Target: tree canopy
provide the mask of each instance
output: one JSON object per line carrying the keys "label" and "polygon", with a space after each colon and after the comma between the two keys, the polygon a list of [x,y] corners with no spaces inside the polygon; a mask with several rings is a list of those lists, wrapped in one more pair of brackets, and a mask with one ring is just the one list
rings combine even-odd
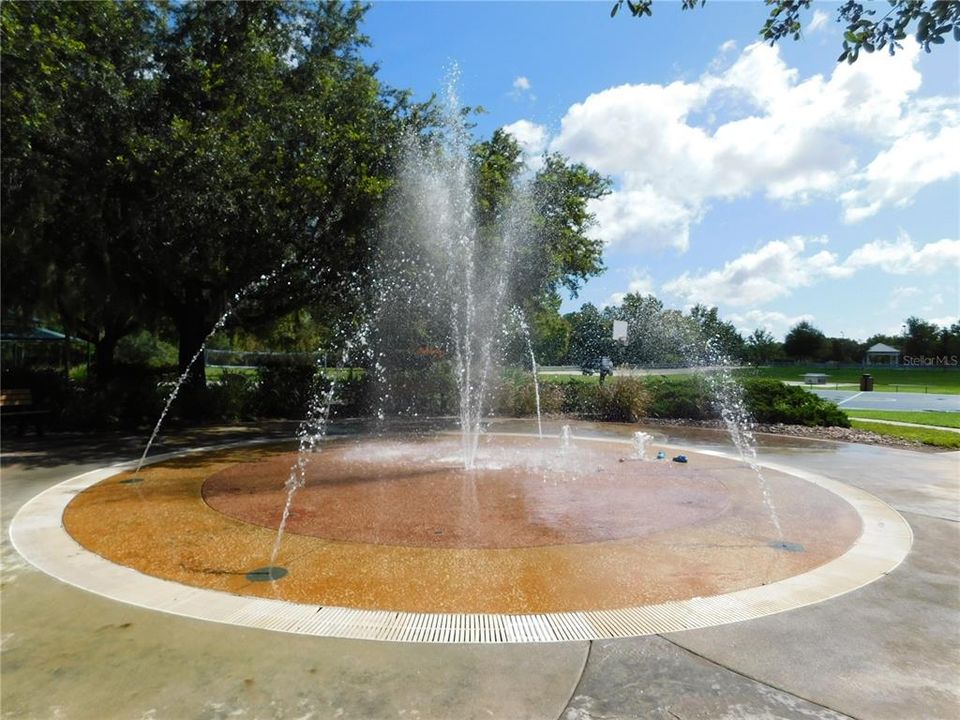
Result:
{"label": "tree canopy", "polygon": [[99,351],[112,346],[136,326],[144,292],[134,279],[138,259],[134,245],[146,199],[136,181],[128,147],[150,124],[150,95],[155,82],[152,72],[154,42],[166,22],[160,6],[137,3],[65,3],[25,2],[2,4],[2,124],[3,146],[2,181],[2,302],[6,311],[28,316],[36,312],[59,314],[67,332],[97,343]]}
{"label": "tree canopy", "polygon": [[[579,310],[565,315],[564,319],[570,327],[570,347],[567,358],[568,362],[581,365],[608,355],[615,364],[658,366],[704,365],[723,364],[740,359],[744,352],[744,340],[732,324],[720,319],[717,308],[696,305],[686,313],[668,308],[655,296],[628,292],[617,305],[609,305],[600,310],[590,303],[584,304]],[[621,343],[611,339],[614,320],[627,322],[627,342]]]}
{"label": "tree canopy", "polygon": [[[941,45],[951,37],[960,42],[960,3],[955,0],[888,0],[890,9],[878,18],[874,3],[865,3],[854,0],[847,0],[837,8],[837,22],[845,25],[843,45],[838,61],[855,62],[862,51],[869,53],[886,48],[892,56],[909,33],[913,33],[918,43],[929,53],[934,45]],[[773,44],[786,37],[801,39],[803,26],[802,15],[812,7],[812,0],[763,0],[770,8],[770,14],[759,31],[760,38]],[[652,14],[653,0],[615,0],[611,10],[611,18],[625,6],[633,17],[641,18]],[[704,6],[707,0],[682,0],[682,9],[689,10]]]}
{"label": "tree canopy", "polygon": [[307,290],[324,298],[331,309],[345,303],[336,279],[364,270],[368,252],[367,230],[375,205],[389,184],[397,139],[405,126],[422,122],[421,108],[410,106],[404,94],[381,85],[358,51],[366,41],[358,28],[365,9],[337,2],[309,4],[276,0],[254,3],[131,3],[104,0],[87,3],[31,2],[3,4],[3,267],[3,307],[59,314],[68,329],[98,344],[100,365],[108,366],[118,338],[162,315],[172,321],[179,335],[181,367],[193,354],[233,296],[252,282],[292,260],[268,302],[258,303],[257,312],[276,317],[303,303]]}
{"label": "tree canopy", "polygon": [[819,360],[823,352],[826,339],[824,333],[807,321],[800,321],[785,336],[783,348],[787,356],[791,358],[809,360]]}

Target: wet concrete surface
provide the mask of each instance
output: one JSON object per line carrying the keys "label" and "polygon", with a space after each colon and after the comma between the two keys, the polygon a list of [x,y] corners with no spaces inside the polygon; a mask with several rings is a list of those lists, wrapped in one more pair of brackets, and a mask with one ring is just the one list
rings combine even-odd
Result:
{"label": "wet concrete surface", "polygon": [[292,636],[192,621],[116,603],[59,583],[31,568],[11,548],[6,530],[18,507],[40,490],[107,461],[134,458],[142,446],[133,441],[46,438],[42,446],[4,443],[0,503],[3,524],[2,625],[0,712],[4,718],[174,718],[477,718],[748,718],[835,717],[834,712],[861,718],[956,718],[960,712],[960,579],[960,530],[955,519],[960,500],[960,454],[939,454],[785,440],[780,449],[768,441],[763,453],[776,460],[851,481],[901,509],[915,531],[916,543],[907,560],[886,578],[840,598],[767,618],[668,637],[598,642],[587,659],[588,643],[478,647],[401,645]]}

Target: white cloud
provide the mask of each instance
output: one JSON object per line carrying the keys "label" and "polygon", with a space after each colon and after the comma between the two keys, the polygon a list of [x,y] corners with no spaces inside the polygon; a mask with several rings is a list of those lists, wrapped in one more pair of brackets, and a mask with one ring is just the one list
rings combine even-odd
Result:
{"label": "white cloud", "polygon": [[690,226],[699,220],[700,210],[688,204],[660,194],[648,183],[633,187],[629,174],[623,189],[592,202],[589,208],[596,216],[597,224],[593,231],[594,236],[610,244],[629,242],[633,248],[654,249],[671,246],[682,252],[688,248]]}
{"label": "white cloud", "polygon": [[727,53],[735,51],[737,48],[737,44],[735,40],[729,39],[720,45],[718,49],[719,53]]}
{"label": "white cloud", "polygon": [[855,270],[866,268],[878,268],[888,273],[897,275],[916,274],[929,275],[951,267],[960,270],[960,240],[952,239],[944,239],[926,244],[918,248],[906,233],[901,232],[896,241],[884,241],[880,240],[868,243],[853,251],[844,263],[845,267]]}
{"label": "white cloud", "polygon": [[874,214],[886,205],[904,206],[910,203],[918,191],[925,185],[960,174],[960,124],[950,127],[942,127],[934,136],[920,130],[899,138],[886,150],[879,153],[856,178],[860,181],[860,185],[844,193],[841,198],[845,207],[844,220],[854,222]]}
{"label": "white cloud", "polygon": [[526,120],[519,120],[509,125],[505,125],[502,129],[513,137],[520,145],[529,162],[543,153],[547,146],[548,133],[546,127]]}
{"label": "white cloud", "polygon": [[932,318],[928,321],[942,328],[948,328],[951,326],[960,322],[960,316],[954,315],[950,316]]}
{"label": "white cloud", "polygon": [[889,309],[896,309],[902,306],[905,301],[920,294],[920,289],[916,287],[907,287],[899,286],[894,288],[890,295],[890,299],[888,305]]}
{"label": "white cloud", "polygon": [[644,269],[634,269],[631,274],[631,280],[625,292],[615,292],[611,294],[603,304],[603,307],[614,305],[618,305],[622,303],[627,294],[655,295],[655,285],[653,279],[648,270]]}
{"label": "white cloud", "polygon": [[641,270],[634,270],[632,274],[632,278],[628,288],[628,292],[643,295],[651,295],[655,294],[655,285],[651,275],[646,269]]}
{"label": "white cloud", "polygon": [[807,34],[813,34],[826,28],[829,21],[829,14],[823,10],[816,9],[813,14],[812,18],[805,30]]}
{"label": "white cloud", "polygon": [[509,94],[513,99],[518,100],[525,99],[531,101],[537,100],[532,91],[532,85],[529,79],[525,76],[517,76],[512,83],[512,89]]}
{"label": "white cloud", "polygon": [[795,236],[784,240],[771,241],[754,252],[746,253],[725,264],[723,268],[698,275],[686,273],[662,285],[666,291],[688,302],[712,305],[723,304],[737,306],[758,305],[789,294],[796,288],[810,285],[824,277],[846,277],[854,272],[843,267],[834,253],[822,250],[810,255],[804,254],[808,241],[806,237]]}
{"label": "white cloud", "polygon": [[[697,81],[622,85],[595,93],[568,108],[549,147],[616,178],[616,191],[593,206],[600,221],[596,234],[611,243],[646,249],[653,247],[686,250],[691,228],[702,220],[712,199],[729,200],[759,194],[783,203],[802,203],[819,196],[836,197],[847,221],[854,222],[887,207],[907,205],[922,187],[960,174],[960,111],[956,98],[915,98],[922,79],[916,66],[920,47],[909,39],[894,57],[879,52],[865,56],[853,65],[838,64],[828,76],[818,75],[803,78],[782,59],[778,48],[759,43],[744,48],[724,70],[714,64]],[[724,42],[723,53],[734,49]]]}
{"label": "white cloud", "polygon": [[[822,249],[814,252],[813,245],[824,245],[825,239],[796,236],[767,243],[757,250],[743,254],[725,264],[722,268],[697,274],[687,272],[663,284],[663,289],[689,303],[736,306],[759,305],[790,294],[796,289],[812,285],[824,279],[841,279],[850,277],[861,270],[872,269],[895,275],[930,275],[948,269],[960,269],[960,240],[942,239],[918,247],[905,232],[894,241],[873,241],[856,248],[842,261],[835,253]],[[900,288],[901,297],[907,297],[916,288]]]}
{"label": "white cloud", "polygon": [[731,314],[725,318],[734,324],[740,332],[746,336],[756,329],[763,329],[778,337],[784,337],[787,331],[801,321],[814,322],[815,316],[808,314],[789,316],[784,313],[775,311],[751,310],[743,314]]}

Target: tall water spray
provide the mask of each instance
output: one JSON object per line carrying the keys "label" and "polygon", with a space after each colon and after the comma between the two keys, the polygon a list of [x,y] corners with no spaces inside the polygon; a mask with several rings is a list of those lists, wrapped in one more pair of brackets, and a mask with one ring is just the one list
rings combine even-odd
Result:
{"label": "tall water spray", "polygon": [[542,439],[543,435],[540,394],[538,372],[538,368],[528,324],[521,309],[518,307],[514,309],[516,321],[525,340],[530,359],[534,386],[537,419],[538,437]]}
{"label": "tall water spray", "polygon": [[[506,199],[496,218],[480,226],[477,216],[474,170],[470,153],[472,139],[464,123],[453,79],[447,88],[447,123],[430,143],[412,136],[407,140],[390,222],[385,230],[380,257],[375,267],[379,309],[373,315],[382,319],[377,333],[381,346],[387,349],[412,338],[382,322],[391,314],[391,304],[413,305],[426,316],[418,322],[425,326],[443,326],[458,393],[463,467],[474,468],[487,396],[501,348],[501,327],[505,319],[506,302],[517,246],[525,234],[524,204],[518,196]],[[389,368],[375,366],[383,386],[382,397],[390,394]],[[383,351],[374,350],[376,363],[381,363]]]}

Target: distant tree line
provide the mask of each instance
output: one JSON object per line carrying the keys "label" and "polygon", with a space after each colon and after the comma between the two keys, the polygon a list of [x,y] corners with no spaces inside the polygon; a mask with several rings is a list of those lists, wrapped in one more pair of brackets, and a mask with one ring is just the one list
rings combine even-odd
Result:
{"label": "distant tree line", "polygon": [[850,363],[862,362],[868,349],[879,342],[895,348],[901,352],[901,357],[960,357],[960,322],[943,327],[916,317],[905,319],[900,335],[875,334],[862,343],[843,337],[829,337],[808,322],[802,321],[790,329],[781,345],[771,344],[766,347],[767,360],[783,359],[801,361]]}
{"label": "distant tree line", "polygon": [[[901,334],[893,336],[877,334],[862,342],[846,337],[829,337],[806,320],[792,326],[781,343],[766,329],[758,328],[745,337],[731,323],[720,318],[716,307],[695,306],[686,312],[666,308],[655,296],[632,293],[625,296],[621,303],[600,309],[589,303],[561,318],[566,328],[555,329],[553,347],[563,347],[562,337],[568,338],[566,352],[542,355],[542,364],[563,363],[581,365],[606,355],[619,364],[662,366],[719,362],[740,362],[760,365],[775,362],[833,362],[841,364],[863,363],[868,348],[878,343],[887,344],[901,351],[902,356],[923,357],[960,357],[960,323],[942,327],[916,317],[906,318]],[[612,339],[614,320],[626,321],[628,329],[628,341],[624,345]]]}
{"label": "distant tree line", "polygon": [[[672,366],[710,364],[738,361],[743,357],[745,342],[732,323],[720,319],[717,308],[698,304],[686,312],[667,308],[655,296],[630,293],[618,304],[599,309],[592,304],[585,304],[577,311],[564,315],[563,319],[568,326],[570,341],[566,352],[559,361],[580,365],[602,356],[610,357],[615,364],[658,366]],[[626,344],[613,340],[613,321],[626,322],[628,331]]]}

